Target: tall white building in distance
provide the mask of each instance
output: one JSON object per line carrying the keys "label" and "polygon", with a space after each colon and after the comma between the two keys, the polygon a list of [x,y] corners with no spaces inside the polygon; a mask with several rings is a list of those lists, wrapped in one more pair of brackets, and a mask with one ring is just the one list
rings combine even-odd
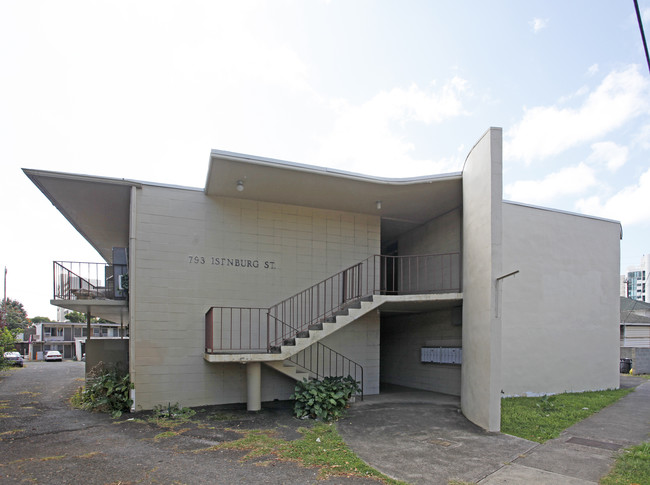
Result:
{"label": "tall white building in distance", "polygon": [[626,274],[622,276],[621,296],[622,296],[641,301],[650,302],[650,292],[648,288],[648,278],[650,274],[650,254],[647,254],[642,257],[640,265],[636,266],[628,266]]}

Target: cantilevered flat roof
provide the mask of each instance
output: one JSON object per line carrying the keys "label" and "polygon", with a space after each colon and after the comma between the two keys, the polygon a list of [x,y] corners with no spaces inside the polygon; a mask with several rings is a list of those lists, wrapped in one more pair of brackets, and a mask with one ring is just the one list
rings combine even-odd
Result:
{"label": "cantilevered flat roof", "polygon": [[[311,166],[223,151],[212,150],[204,193],[209,196],[229,197],[323,209],[375,215],[382,218],[382,239],[390,241],[403,232],[418,226],[437,216],[459,207],[462,203],[462,173],[399,179],[375,177],[315,166]],[[113,247],[128,247],[131,187],[146,185],[163,186],[189,190],[201,190],[195,188],[171,186],[147,182],[40,170],[24,169],[24,172],[71,224],[99,253],[106,261],[111,261]],[[244,191],[237,191],[238,180],[243,183]]]}
{"label": "cantilevered flat roof", "polygon": [[132,185],[139,186],[138,182],[119,179],[26,169],[22,170],[75,228],[107,262],[112,261],[112,247],[128,247],[129,238],[130,193]]}
{"label": "cantilevered flat roof", "polygon": [[[374,177],[322,167],[306,165],[212,149],[205,189],[206,195],[248,199],[269,202],[376,215],[382,218],[382,235],[389,238],[460,206],[462,202],[462,173],[455,173],[402,179]],[[243,182],[243,190],[238,192],[237,187],[239,181]]]}

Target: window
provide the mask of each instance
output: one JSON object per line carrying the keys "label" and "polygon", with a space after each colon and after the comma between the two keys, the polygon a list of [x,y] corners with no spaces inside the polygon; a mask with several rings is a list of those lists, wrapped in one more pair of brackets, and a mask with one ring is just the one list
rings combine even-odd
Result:
{"label": "window", "polygon": [[63,336],[63,328],[51,327],[43,327],[44,338],[45,337],[50,337]]}

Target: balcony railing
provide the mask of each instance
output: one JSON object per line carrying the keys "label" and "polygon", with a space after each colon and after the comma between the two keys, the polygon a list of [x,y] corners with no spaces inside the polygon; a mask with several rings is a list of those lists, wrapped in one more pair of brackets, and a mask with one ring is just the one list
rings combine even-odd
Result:
{"label": "balcony railing", "polygon": [[54,283],[54,300],[63,300],[98,299],[121,300],[126,298],[126,293],[120,285],[120,281],[116,281],[115,275],[119,277],[122,273],[116,270],[116,266],[103,263],[71,262],[54,261],[53,265]]}
{"label": "balcony railing", "polygon": [[455,253],[411,256],[372,256],[269,308],[237,308],[213,307],[206,313],[206,352],[211,353],[242,351],[269,351],[289,339],[332,316],[352,302],[375,294],[390,295],[421,294],[459,292],[461,288],[460,273],[460,253]]}

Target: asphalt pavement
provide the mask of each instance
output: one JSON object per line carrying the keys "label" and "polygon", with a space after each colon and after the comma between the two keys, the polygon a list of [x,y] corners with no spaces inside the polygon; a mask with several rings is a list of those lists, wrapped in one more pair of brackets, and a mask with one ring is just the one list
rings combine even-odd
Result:
{"label": "asphalt pavement", "polygon": [[271,430],[279,439],[292,440],[302,438],[298,429],[312,423],[293,418],[288,403],[269,404],[261,413],[247,413],[245,406],[229,408],[211,406],[199,409],[192,422],[175,429],[179,434],[167,437],[160,434],[166,431],[144,420],[146,413],[137,413],[112,420],[110,416],[71,408],[66,401],[78,386],[83,384],[84,362],[28,362],[24,368],[16,368],[0,373],[0,483],[73,484],[95,485],[170,484],[371,484],[377,481],[358,477],[333,477],[324,480],[318,479],[318,468],[306,468],[295,462],[279,460],[275,455],[242,460],[248,451],[213,449],[215,445],[242,438],[242,430],[260,429]]}

